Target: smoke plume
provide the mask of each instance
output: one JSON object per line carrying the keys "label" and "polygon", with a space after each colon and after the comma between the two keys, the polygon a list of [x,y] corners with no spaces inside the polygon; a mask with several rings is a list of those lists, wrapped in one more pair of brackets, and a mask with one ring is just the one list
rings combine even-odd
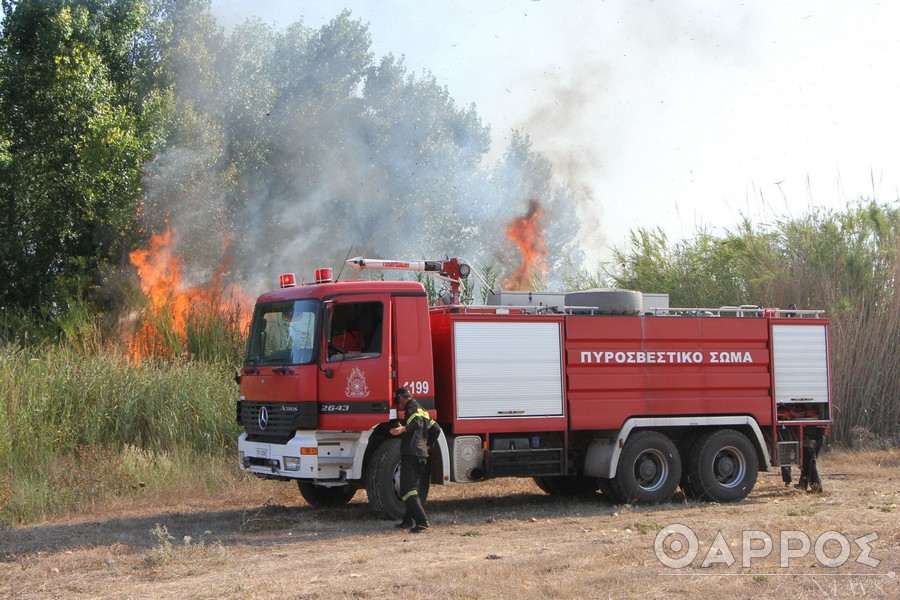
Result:
{"label": "smoke plume", "polygon": [[144,216],[148,230],[158,232],[171,225],[179,232],[175,253],[183,259],[185,281],[192,286],[212,281],[222,262],[225,238],[234,259],[227,275],[251,293],[272,288],[280,272],[296,272],[301,280],[317,267],[332,266],[337,274],[348,254],[401,259],[439,259],[449,255],[466,259],[476,266],[491,264],[502,274],[512,274],[524,258],[504,234],[507,223],[528,211],[531,198],[546,210],[548,230],[533,233],[543,241],[550,262],[571,242],[578,225],[571,191],[553,181],[550,162],[534,151],[527,136],[517,135],[497,164],[485,164],[491,136],[473,106],[461,109],[430,74],[410,75],[402,62],[389,55],[374,63],[367,28],[344,13],[317,31],[298,24],[280,32],[258,22],[247,22],[225,37],[201,26],[185,29],[175,94],[179,118],[170,146],[149,166]]}

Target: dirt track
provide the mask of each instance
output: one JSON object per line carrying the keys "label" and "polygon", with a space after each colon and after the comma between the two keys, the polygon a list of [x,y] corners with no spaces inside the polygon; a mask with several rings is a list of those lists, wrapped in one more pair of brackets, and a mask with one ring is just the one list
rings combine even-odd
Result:
{"label": "dirt track", "polygon": [[[715,505],[680,502],[657,507],[630,507],[611,504],[600,497],[567,499],[546,497],[527,479],[433,488],[428,508],[435,526],[428,534],[412,535],[370,515],[363,492],[344,509],[314,509],[302,503],[288,484],[269,483],[276,499],[216,506],[209,500],[165,511],[120,510],[115,514],[0,531],[0,598],[161,598],[275,598],[390,597],[511,598],[653,597],[678,598],[771,597],[775,598],[900,597],[900,451],[863,455],[829,455],[820,463],[827,491],[818,497],[784,487],[777,472],[763,473],[754,493],[741,504]],[[665,566],[654,550],[655,539],[665,540],[663,559],[681,557],[691,548],[677,524],[691,528],[698,542],[696,558],[681,570]],[[744,557],[743,530],[757,530],[771,537],[774,548],[766,558],[749,555],[764,552],[764,540],[756,540]],[[800,542],[786,539],[803,534],[810,539],[810,550],[781,567],[781,543],[801,555]],[[851,550],[845,560],[841,555],[843,539]],[[816,555],[815,544],[832,536]],[[860,550],[871,543],[869,556]]]}

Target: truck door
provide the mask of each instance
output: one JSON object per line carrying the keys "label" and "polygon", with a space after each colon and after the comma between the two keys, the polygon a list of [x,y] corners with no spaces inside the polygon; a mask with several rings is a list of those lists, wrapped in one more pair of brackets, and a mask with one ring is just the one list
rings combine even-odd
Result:
{"label": "truck door", "polygon": [[393,300],[395,333],[393,341],[395,358],[394,367],[396,371],[396,387],[405,387],[412,393],[422,407],[432,412],[433,418],[435,405],[434,372],[427,297],[423,294],[414,296],[395,296]]}
{"label": "truck door", "polygon": [[326,303],[326,322],[319,375],[319,430],[365,430],[388,419],[391,393],[391,323],[388,294],[367,294],[333,298]]}

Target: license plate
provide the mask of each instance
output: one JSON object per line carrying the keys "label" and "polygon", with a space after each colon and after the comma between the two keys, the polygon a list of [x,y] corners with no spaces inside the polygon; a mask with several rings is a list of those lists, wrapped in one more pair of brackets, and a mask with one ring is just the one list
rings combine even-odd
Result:
{"label": "license plate", "polygon": [[257,448],[256,451],[256,456],[261,458],[265,458],[268,457],[268,448]]}

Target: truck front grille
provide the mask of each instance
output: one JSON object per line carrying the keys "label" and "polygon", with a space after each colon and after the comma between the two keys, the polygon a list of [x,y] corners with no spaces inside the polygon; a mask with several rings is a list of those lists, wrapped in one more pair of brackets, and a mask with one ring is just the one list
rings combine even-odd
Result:
{"label": "truck front grille", "polygon": [[297,403],[287,405],[280,403],[239,401],[238,406],[239,421],[246,433],[249,441],[266,443],[283,444],[293,438],[298,427],[294,420],[298,417]]}

